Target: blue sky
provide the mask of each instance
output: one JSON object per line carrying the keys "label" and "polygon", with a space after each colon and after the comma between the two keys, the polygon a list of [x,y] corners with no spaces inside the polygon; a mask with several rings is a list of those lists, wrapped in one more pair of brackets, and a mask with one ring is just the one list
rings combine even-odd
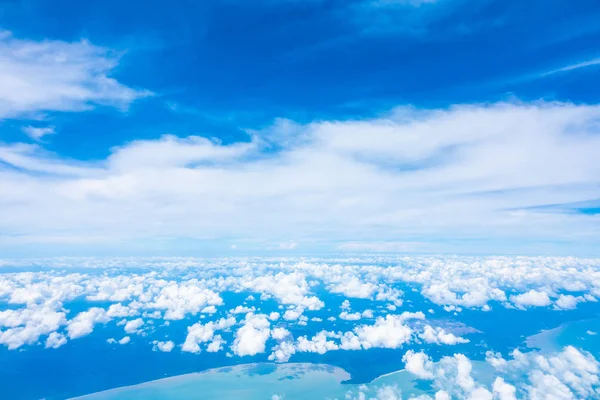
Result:
{"label": "blue sky", "polygon": [[0,5],[0,73],[0,186],[0,250],[6,255],[213,254],[362,251],[558,254],[597,255],[600,233],[599,138],[600,8],[595,1],[377,0],[369,1],[271,0],[248,2],[231,0],[216,2],[129,2],[13,1]]}

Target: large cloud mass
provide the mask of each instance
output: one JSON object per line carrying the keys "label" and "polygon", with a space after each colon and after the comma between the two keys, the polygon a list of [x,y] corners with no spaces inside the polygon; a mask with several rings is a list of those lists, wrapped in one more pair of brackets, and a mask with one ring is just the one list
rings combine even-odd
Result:
{"label": "large cloud mass", "polygon": [[[11,167],[1,169],[0,231],[11,234],[0,237],[0,247],[37,243],[76,244],[97,250],[129,247],[143,239],[147,249],[153,242],[183,246],[181,239],[212,241],[222,250],[234,243],[238,250],[278,250],[321,248],[361,251],[421,251],[474,250],[468,240],[476,239],[484,252],[493,240],[498,249],[561,251],[560,244],[570,243],[589,250],[599,237],[598,216],[589,212],[600,197],[598,153],[600,149],[599,107],[559,103],[538,102],[456,106],[445,110],[423,111],[400,107],[387,115],[364,121],[321,121],[302,125],[281,119],[265,130],[252,132],[247,141],[224,145],[206,138],[165,136],[156,140],[138,140],[114,149],[107,159],[93,163],[74,162],[48,154],[36,145],[12,144],[0,145],[0,161]],[[339,290],[359,290],[368,295],[369,288],[347,287]],[[517,244],[525,238],[530,248]]]}

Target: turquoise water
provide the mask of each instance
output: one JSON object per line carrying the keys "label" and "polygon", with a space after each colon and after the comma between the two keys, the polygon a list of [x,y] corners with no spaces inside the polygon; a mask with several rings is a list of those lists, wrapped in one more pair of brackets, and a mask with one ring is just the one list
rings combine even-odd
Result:
{"label": "turquoise water", "polygon": [[[349,384],[350,374],[341,368],[324,364],[300,363],[277,364],[271,363],[253,363],[212,369],[202,372],[176,376],[100,392],[73,399],[100,400],[181,400],[212,399],[296,399],[300,400],[329,399],[345,399],[350,394],[352,399],[361,391],[374,394],[381,386],[394,386],[400,389],[405,398],[425,394],[432,395],[435,391],[428,381],[420,380],[405,370],[401,370],[383,375],[366,384]],[[600,354],[600,344],[596,334],[600,331],[600,318],[594,318],[567,323],[553,329],[546,330],[526,338],[523,345],[531,351],[551,352],[560,351],[565,345],[571,345],[588,351],[597,356]],[[472,375],[475,381],[490,386],[495,376],[493,368],[482,360],[472,360]]]}
{"label": "turquoise water", "polygon": [[294,363],[279,365],[268,363],[259,363],[213,369],[203,372],[162,379],[132,386],[115,389],[77,398],[89,400],[133,400],[137,399],[152,400],[231,399],[270,399],[276,394],[287,398],[311,400],[317,398],[344,398],[345,393],[352,387],[340,384],[351,376],[343,370],[329,365]]}

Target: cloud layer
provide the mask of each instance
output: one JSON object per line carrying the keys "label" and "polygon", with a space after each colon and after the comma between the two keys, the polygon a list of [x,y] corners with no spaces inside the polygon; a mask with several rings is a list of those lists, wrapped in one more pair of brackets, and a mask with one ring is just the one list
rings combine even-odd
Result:
{"label": "cloud layer", "polygon": [[93,163],[73,162],[47,153],[35,145],[13,144],[0,146],[1,171],[0,247],[46,244],[76,246],[84,251],[135,250],[138,242],[165,244],[178,250],[186,241],[212,243],[220,251],[308,251],[316,249],[363,251],[488,251],[547,252],[592,251],[600,234],[597,213],[587,212],[582,204],[593,204],[600,198],[598,152],[600,148],[599,124],[600,107],[561,103],[516,103],[458,106],[445,110],[418,110],[401,107],[380,118],[361,121],[319,121],[303,125],[281,119],[265,130],[249,132],[249,141],[224,144],[206,138],[165,136],[156,140],[138,140],[114,149],[108,159]]}

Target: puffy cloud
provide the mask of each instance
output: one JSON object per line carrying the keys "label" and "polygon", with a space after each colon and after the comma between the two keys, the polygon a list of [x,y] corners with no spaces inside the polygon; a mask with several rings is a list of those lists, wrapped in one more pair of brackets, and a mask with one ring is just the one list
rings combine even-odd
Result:
{"label": "puffy cloud", "polygon": [[446,332],[443,328],[439,327],[433,328],[429,325],[425,325],[423,332],[419,334],[419,337],[428,343],[432,343],[449,345],[453,345],[463,343],[469,343],[469,340],[464,338],[458,337],[451,333]]}
{"label": "puffy cloud", "polygon": [[[582,301],[595,301],[600,294],[600,260],[569,257],[459,257],[429,256],[409,257],[388,255],[345,258],[330,258],[218,259],[174,258],[95,258],[22,260],[3,265],[44,266],[42,271],[0,274],[0,301],[11,305],[0,313],[0,343],[14,349],[39,343],[41,337],[58,331],[66,325],[65,335],[71,339],[91,333],[95,325],[115,319],[131,334],[139,330],[139,321],[161,318],[166,320],[181,319],[217,308],[228,293],[262,293],[253,307],[231,304],[232,312],[246,312],[265,307],[264,301],[277,303],[285,321],[295,321],[301,327],[309,321],[325,325],[322,329],[331,330],[336,317],[327,313],[335,307],[320,311],[318,318],[310,315],[325,304],[317,296],[326,293],[337,282],[352,281],[372,284],[374,288],[370,300],[356,300],[356,304],[367,304],[383,313],[395,306],[389,299],[377,300],[382,293],[398,298],[395,287],[409,287],[452,312],[467,307],[485,310],[488,302],[495,307],[519,305],[524,311],[532,304],[543,304],[567,311]],[[326,339],[345,351],[381,347],[397,348],[414,340],[446,345],[463,343],[467,340],[446,329],[408,320],[425,318],[422,313],[392,314],[352,325],[346,332],[336,332]],[[232,316],[228,328],[217,328],[218,321],[198,325],[188,333],[184,351],[197,352],[211,345],[217,329],[227,329],[237,322]],[[371,308],[355,313],[346,299],[339,319],[374,318]],[[72,300],[83,300],[90,309],[73,315],[66,309]],[[279,320],[282,316],[278,311],[263,316],[269,321]],[[297,341],[286,339],[288,348],[297,346]],[[70,267],[85,267],[88,273],[77,272]],[[213,333],[204,339],[203,329]],[[216,341],[213,348],[222,348],[223,344]],[[106,309],[93,306],[100,301]],[[322,299],[334,299],[338,296],[327,296]],[[209,317],[203,313],[201,319]]]}
{"label": "puffy cloud", "polygon": [[568,345],[560,352],[544,354],[538,352],[524,353],[515,350],[509,360],[500,359],[494,352],[488,352],[487,358],[501,376],[491,377],[490,388],[485,388],[486,384],[475,380],[472,374],[472,362],[462,354],[444,357],[436,364],[426,355],[409,350],[403,357],[407,370],[422,379],[432,380],[435,387],[442,393],[440,398],[459,398],[512,400],[518,398],[547,399],[596,398],[600,392],[600,363],[589,353],[580,351]]}
{"label": "puffy cloud", "polygon": [[206,307],[212,305],[216,306],[224,304],[221,297],[213,291],[202,287],[197,281],[192,280],[184,283],[170,282],[165,286],[161,288],[158,294],[154,297],[152,302],[147,303],[145,307],[166,310],[164,318],[168,320],[178,320],[183,319],[186,314],[197,314]]}
{"label": "puffy cloud", "polygon": [[10,350],[17,349],[26,344],[31,344],[36,343],[40,336],[54,332],[67,322],[65,313],[61,311],[55,311],[46,307],[40,307],[35,306],[29,308],[14,310],[6,310],[0,312],[0,328],[4,327],[9,329],[0,330],[0,344],[5,344]]}
{"label": "puffy cloud", "polygon": [[270,321],[276,321],[280,318],[280,314],[277,312],[271,312],[268,317]]}
{"label": "puffy cloud", "polygon": [[528,292],[514,296],[511,296],[511,301],[518,306],[524,307],[531,306],[548,306],[551,302],[549,296],[544,292],[533,290],[528,291]]}
{"label": "puffy cloud", "polygon": [[144,323],[143,319],[139,318],[135,319],[127,322],[124,327],[124,331],[127,333],[134,333],[138,332],[139,328],[144,325]]}
{"label": "puffy cloud", "polygon": [[248,313],[244,319],[242,327],[237,330],[232,348],[234,354],[241,356],[254,355],[265,352],[266,342],[270,336],[270,323],[266,316],[262,314],[256,314]]}
{"label": "puffy cloud", "polygon": [[215,306],[213,305],[211,305],[206,307],[201,310],[201,313],[209,314],[213,314],[217,312],[217,310]]}
{"label": "puffy cloud", "polygon": [[291,335],[290,331],[284,328],[279,327],[272,329],[271,334],[272,338],[277,340],[281,340]]}
{"label": "puffy cloud", "polygon": [[52,332],[48,337],[46,340],[45,347],[47,348],[51,348],[55,349],[60,347],[67,343],[67,340],[65,336],[61,334],[56,332]]}
{"label": "puffy cloud", "polygon": [[173,341],[153,341],[154,347],[152,348],[156,351],[157,350],[163,352],[171,352],[173,349],[175,345]]}
{"label": "puffy cloud", "polygon": [[120,318],[134,316],[140,313],[137,310],[124,306],[120,303],[110,305],[107,311],[106,316],[113,318]]}
{"label": "puffy cloud", "polygon": [[291,356],[296,353],[296,347],[293,342],[287,341],[281,341],[277,345],[273,347],[273,352],[269,355],[268,359],[271,361],[282,362],[288,362]]}
{"label": "puffy cloud", "polygon": [[207,346],[206,348],[207,352],[217,352],[223,350],[223,347],[226,342],[221,336],[222,335],[215,335],[212,340]]}
{"label": "puffy cloud", "polygon": [[418,377],[422,379],[434,379],[433,370],[433,363],[430,359],[425,353],[421,352],[417,353],[411,350],[410,350],[404,354],[402,360],[405,364],[405,369]]}
{"label": "puffy cloud", "polygon": [[347,299],[345,299],[342,303],[340,307],[343,310],[350,310],[351,306],[351,304],[349,300]]}
{"label": "puffy cloud", "polygon": [[579,296],[567,295],[561,294],[555,303],[555,307],[559,309],[569,310],[574,309],[577,307],[577,303],[581,301],[585,301],[584,297]]}
{"label": "puffy cloud", "polygon": [[413,331],[405,322],[411,319],[424,319],[424,315],[420,312],[415,313],[405,312],[399,315],[388,315],[385,317],[378,317],[373,325],[362,325],[355,328],[354,331],[362,347],[368,349],[372,347],[395,348],[399,348],[406,342],[410,341]]}
{"label": "puffy cloud", "polygon": [[353,313],[350,313],[346,311],[344,311],[340,313],[339,318],[345,320],[351,321],[355,321],[361,319],[361,313],[357,312]]}
{"label": "puffy cloud", "polygon": [[110,319],[103,308],[93,307],[86,311],[80,313],[73,319],[69,321],[67,328],[69,339],[75,339],[90,334],[97,323],[107,323]]}
{"label": "puffy cloud", "polygon": [[[94,105],[111,105],[124,108],[137,98],[147,96],[149,92],[128,88],[109,76],[118,63],[118,55],[108,49],[95,46],[87,41],[70,42],[46,40],[38,41],[17,39],[8,32],[0,32],[0,65],[4,78],[0,84],[0,119],[31,116],[44,111],[78,111],[90,108]],[[29,127],[37,139],[45,133],[35,132],[35,128]]]}
{"label": "puffy cloud", "polygon": [[333,341],[326,339],[330,336],[337,336],[333,333],[322,331],[313,336],[310,340],[306,336],[302,336],[298,338],[296,346],[296,350],[302,352],[308,352],[322,354],[332,350],[338,350],[339,346]]}
{"label": "puffy cloud", "polygon": [[[182,346],[182,351],[187,352],[197,353],[201,352],[200,344],[215,340],[215,331],[224,330],[229,328],[234,325],[236,321],[233,317],[226,318],[228,319],[222,318],[215,322],[211,321],[205,324],[197,323],[187,328],[187,335],[184,343]],[[220,349],[220,339],[217,340],[218,345],[212,345],[211,350],[214,351],[215,346]]]}
{"label": "puffy cloud", "polygon": [[516,388],[512,385],[505,382],[503,378],[497,377],[493,384],[493,393],[495,397],[499,400],[516,400]]}
{"label": "puffy cloud", "polygon": [[132,339],[128,336],[126,336],[124,337],[117,342],[121,345],[123,345],[128,344],[131,340]]}
{"label": "puffy cloud", "polygon": [[329,289],[332,293],[339,293],[343,294],[348,297],[357,298],[368,298],[372,296],[378,287],[372,283],[364,283],[360,281],[357,277],[353,277],[348,280],[331,285]]}
{"label": "puffy cloud", "polygon": [[304,311],[302,308],[298,308],[294,309],[286,310],[283,316],[283,318],[287,321],[293,321],[299,319]]}
{"label": "puffy cloud", "polygon": [[230,313],[235,314],[245,314],[256,311],[255,307],[247,307],[240,305],[237,306],[237,307],[229,311]]}

